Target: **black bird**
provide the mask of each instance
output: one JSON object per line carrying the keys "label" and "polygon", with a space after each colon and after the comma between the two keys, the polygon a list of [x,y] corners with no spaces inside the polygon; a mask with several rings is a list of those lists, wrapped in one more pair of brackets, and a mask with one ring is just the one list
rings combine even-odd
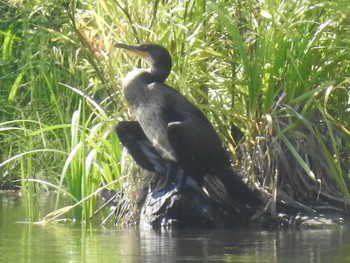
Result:
{"label": "black bird", "polygon": [[235,203],[238,210],[245,206],[253,205],[260,202],[253,193],[232,170],[229,157],[221,141],[214,128],[202,111],[189,101],[176,90],[164,83],[172,68],[172,62],[170,54],[163,46],[156,44],[149,44],[129,45],[116,43],[115,47],[122,48],[135,53],[149,65],[150,69],[136,69],[128,73],[123,82],[123,92],[131,112],[136,116],[137,122],[122,122],[117,127],[117,132],[122,142],[128,149],[134,158],[143,168],[160,173],[167,171],[168,181],[173,179],[174,173],[177,173],[179,169],[183,171],[185,175],[190,175],[209,196],[230,203]]}
{"label": "black bird", "polygon": [[178,163],[182,169],[200,183],[204,174],[215,170],[219,167],[230,166],[230,161],[215,130],[204,114],[177,91],[164,83],[171,70],[172,64],[170,55],[164,47],[154,44],[131,45],[117,44],[114,46],[126,49],[135,53],[143,59],[150,65],[151,69],[137,69],[127,74],[123,83],[124,95],[129,105],[131,111],[135,114],[138,121],[147,138],[162,157],[170,162]]}

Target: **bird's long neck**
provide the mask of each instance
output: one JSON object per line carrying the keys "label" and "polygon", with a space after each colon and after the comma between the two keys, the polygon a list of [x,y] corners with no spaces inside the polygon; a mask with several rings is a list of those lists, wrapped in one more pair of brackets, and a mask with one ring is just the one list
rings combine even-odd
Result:
{"label": "bird's long neck", "polygon": [[[165,67],[161,68],[162,67],[150,67],[152,68],[144,69],[135,69],[127,74],[124,79],[123,83],[124,89],[128,86],[133,82],[137,82],[138,84],[137,86],[141,84],[160,83],[164,83],[164,82],[167,78],[170,72],[170,70]],[[135,86],[135,84],[132,85]]]}
{"label": "bird's long neck", "polygon": [[169,53],[167,52],[163,52],[162,55],[155,57],[149,56],[144,58],[144,59],[150,67],[147,71],[149,72],[149,79],[150,83],[156,82],[158,83],[162,83],[166,80],[170,73],[172,66],[172,61]]}
{"label": "bird's long neck", "polygon": [[124,79],[123,84],[124,93],[125,97],[129,104],[133,108],[137,108],[141,104],[149,100],[145,98],[147,98],[153,94],[149,92],[149,84],[154,83],[162,83],[166,80],[170,73],[172,65],[170,55],[166,56],[163,56],[161,61],[159,60],[154,60],[150,58],[146,58],[145,61],[149,64],[150,68],[146,69],[136,69],[128,73]]}
{"label": "bird's long neck", "polygon": [[150,75],[149,76],[150,83],[156,82],[161,83],[162,83],[166,80],[170,73],[171,67],[167,67],[166,65],[152,65],[152,66],[148,71]]}

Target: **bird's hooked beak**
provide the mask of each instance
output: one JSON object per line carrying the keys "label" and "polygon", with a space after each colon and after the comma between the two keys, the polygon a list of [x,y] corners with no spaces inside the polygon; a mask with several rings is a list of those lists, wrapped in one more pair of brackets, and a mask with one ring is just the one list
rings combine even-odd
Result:
{"label": "bird's hooked beak", "polygon": [[143,59],[144,59],[149,56],[149,53],[146,51],[141,50],[141,46],[139,45],[129,45],[121,43],[115,43],[114,45],[115,47],[124,49],[129,51],[135,54],[139,57]]}

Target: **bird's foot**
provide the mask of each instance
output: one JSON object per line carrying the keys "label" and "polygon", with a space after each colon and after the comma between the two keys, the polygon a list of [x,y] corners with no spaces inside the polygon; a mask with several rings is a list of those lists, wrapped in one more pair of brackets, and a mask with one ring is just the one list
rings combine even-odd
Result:
{"label": "bird's foot", "polygon": [[168,167],[164,177],[163,180],[160,181],[153,192],[157,192],[170,190],[174,188],[174,186],[179,188],[179,181],[184,180],[182,179],[183,173],[183,172],[181,168],[174,164],[170,164]]}

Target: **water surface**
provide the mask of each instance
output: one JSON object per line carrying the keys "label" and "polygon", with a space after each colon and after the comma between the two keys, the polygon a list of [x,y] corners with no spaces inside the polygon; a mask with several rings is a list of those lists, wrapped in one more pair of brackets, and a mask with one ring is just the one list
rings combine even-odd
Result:
{"label": "water surface", "polygon": [[0,198],[0,262],[114,262],[350,262],[350,231],[343,227],[336,227],[332,229],[312,230],[299,230],[271,231],[240,229],[236,230],[193,230],[187,229],[167,231],[159,231],[132,229],[117,229],[111,225],[107,226],[66,222],[52,223],[45,225],[38,225],[31,223],[22,223],[25,218],[21,199]]}

